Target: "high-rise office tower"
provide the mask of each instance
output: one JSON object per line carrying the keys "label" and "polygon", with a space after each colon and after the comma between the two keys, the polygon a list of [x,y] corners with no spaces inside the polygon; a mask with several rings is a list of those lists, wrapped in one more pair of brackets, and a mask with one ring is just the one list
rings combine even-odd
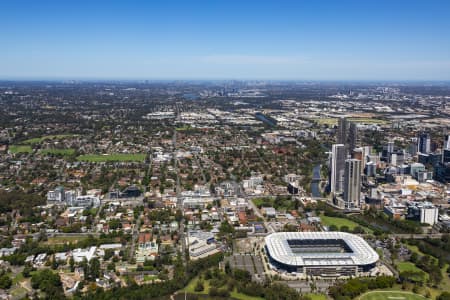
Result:
{"label": "high-rise office tower", "polygon": [[343,192],[344,174],[346,154],[345,144],[334,144],[332,145],[331,168],[331,178],[330,183],[331,193],[334,195]]}
{"label": "high-rise office tower", "polygon": [[355,149],[357,140],[357,127],[356,123],[351,122],[347,121],[347,119],[343,117],[344,118],[339,118],[338,122],[337,135],[337,144],[344,144],[346,147],[347,154],[351,154],[351,152]]}
{"label": "high-rise office tower", "polygon": [[339,118],[338,122],[337,135],[337,144],[345,144],[347,141],[347,126],[348,126],[346,118]]}
{"label": "high-rise office tower", "polygon": [[450,134],[448,135],[446,135],[444,139],[444,142],[443,149],[450,149]]}
{"label": "high-rise office tower", "polygon": [[364,173],[364,169],[367,161],[366,159],[367,147],[357,147],[359,148],[355,148],[352,152],[352,154],[351,158],[360,160],[362,165],[361,166],[361,170],[362,174]]}
{"label": "high-rise office tower", "polygon": [[450,149],[444,149],[442,152],[442,163],[450,163]]}
{"label": "high-rise office tower", "polygon": [[356,159],[346,159],[345,162],[344,187],[344,204],[345,208],[359,208],[360,204],[361,182],[361,161]]}
{"label": "high-rise office tower", "polygon": [[356,146],[357,136],[357,127],[356,123],[350,122],[348,127],[348,131],[347,140],[346,142],[348,147],[349,152],[353,151],[354,150]]}
{"label": "high-rise office tower", "polygon": [[368,162],[367,164],[366,162],[365,173],[366,175],[370,177],[375,177],[376,175],[376,164],[373,162]]}
{"label": "high-rise office tower", "polygon": [[427,154],[431,152],[431,141],[430,134],[428,133],[422,133],[419,135],[418,142],[418,152],[422,153]]}
{"label": "high-rise office tower", "polygon": [[394,143],[393,141],[389,141],[388,143],[387,150],[388,154],[391,153],[395,152],[394,151]]}
{"label": "high-rise office tower", "polygon": [[351,157],[355,159],[363,160],[364,153],[364,149],[361,147],[362,148],[357,148],[353,149]]}

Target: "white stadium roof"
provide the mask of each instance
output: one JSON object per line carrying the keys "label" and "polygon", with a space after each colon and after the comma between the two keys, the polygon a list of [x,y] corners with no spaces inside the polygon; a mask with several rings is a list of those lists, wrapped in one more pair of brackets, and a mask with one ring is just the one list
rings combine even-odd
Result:
{"label": "white stadium roof", "polygon": [[[368,265],[377,262],[379,258],[378,254],[371,248],[363,238],[353,234],[342,232],[276,232],[265,237],[265,243],[271,257],[280,263],[293,266],[325,266],[348,265]],[[287,240],[303,240],[322,240],[326,239],[343,240],[353,252],[351,253],[330,252],[322,253],[293,253]]]}

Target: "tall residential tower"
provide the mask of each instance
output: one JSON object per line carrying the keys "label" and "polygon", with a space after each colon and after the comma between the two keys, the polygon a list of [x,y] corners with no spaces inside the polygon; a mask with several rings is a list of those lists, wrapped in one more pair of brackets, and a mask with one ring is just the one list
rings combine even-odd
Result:
{"label": "tall residential tower", "polygon": [[431,141],[430,134],[428,133],[422,133],[419,135],[418,142],[418,152],[421,153],[427,154],[431,152]]}
{"label": "tall residential tower", "polygon": [[361,180],[361,161],[357,159],[346,159],[345,162],[344,187],[344,206],[349,209],[356,208],[360,208]]}
{"label": "tall residential tower", "polygon": [[350,122],[344,117],[338,119],[337,136],[337,143],[339,144],[343,144],[346,146],[347,154],[351,154],[351,152],[355,149],[357,140],[357,124],[352,122]]}
{"label": "tall residential tower", "polygon": [[331,174],[330,187],[332,195],[335,195],[343,192],[344,177],[344,173],[346,154],[345,144],[334,144],[332,145],[331,168]]}

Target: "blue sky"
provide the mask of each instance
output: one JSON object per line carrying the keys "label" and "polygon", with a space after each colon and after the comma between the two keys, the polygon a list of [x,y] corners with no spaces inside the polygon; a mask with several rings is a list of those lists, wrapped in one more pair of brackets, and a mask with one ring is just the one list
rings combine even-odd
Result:
{"label": "blue sky", "polygon": [[65,78],[82,79],[271,79],[350,80],[450,80],[450,1],[424,0],[388,0],[282,1],[247,0],[199,1],[132,1],[82,1],[6,0],[0,2],[0,78],[47,79]]}

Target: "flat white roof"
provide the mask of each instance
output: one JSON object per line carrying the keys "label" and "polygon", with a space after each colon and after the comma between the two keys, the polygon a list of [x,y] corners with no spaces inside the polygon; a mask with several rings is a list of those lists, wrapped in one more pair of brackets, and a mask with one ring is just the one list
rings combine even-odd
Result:
{"label": "flat white roof", "polygon": [[100,245],[100,249],[117,249],[122,248],[122,244],[118,243],[113,243],[109,244],[104,244]]}
{"label": "flat white roof", "polygon": [[[363,238],[353,234],[342,232],[276,232],[265,237],[265,243],[271,257],[280,263],[293,266],[324,266],[347,265],[368,265],[377,262],[379,258],[378,254],[371,248]],[[349,246],[352,251],[351,253],[328,252],[326,253],[293,253],[291,248],[288,243],[288,240],[321,240],[326,239],[343,240]]]}

